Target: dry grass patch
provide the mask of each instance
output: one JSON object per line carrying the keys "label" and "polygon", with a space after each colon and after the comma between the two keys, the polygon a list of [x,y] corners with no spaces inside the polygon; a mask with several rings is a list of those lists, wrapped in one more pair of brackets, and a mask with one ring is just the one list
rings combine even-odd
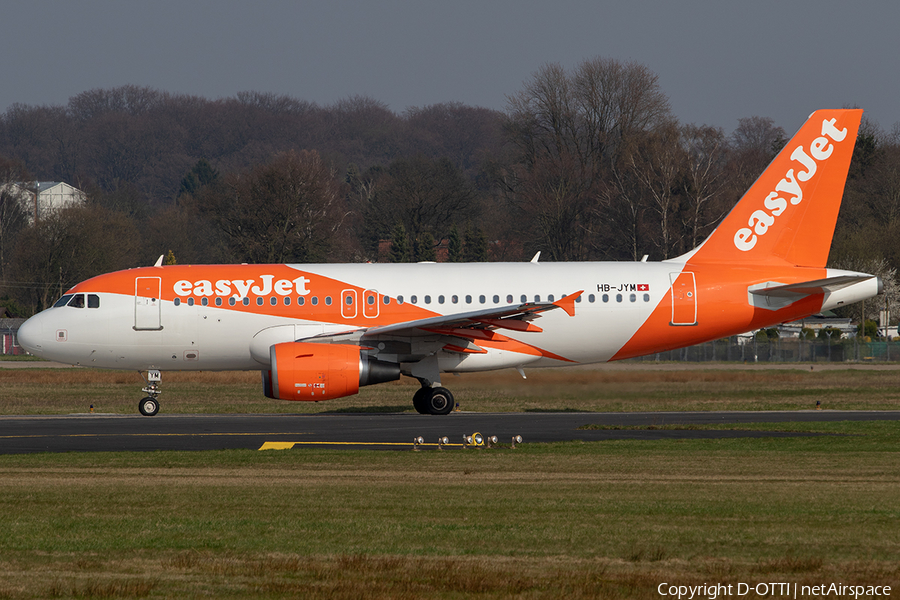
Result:
{"label": "dry grass patch", "polygon": [[[792,410],[813,408],[818,400],[831,409],[892,409],[900,406],[900,369],[863,370],[759,368],[712,369],[662,366],[655,370],[643,364],[638,368],[605,368],[532,369],[524,381],[514,370],[444,377],[444,385],[452,390],[462,410],[481,412],[530,411],[579,411]],[[363,389],[355,396],[318,403],[274,401],[263,397],[259,372],[167,372],[163,374],[161,403],[163,413],[309,413],[332,412],[412,412],[411,398],[419,383],[409,378]],[[0,369],[0,414],[51,414],[87,412],[93,403],[96,412],[134,414],[144,383],[138,373],[83,369]]]}
{"label": "dry grass patch", "polygon": [[109,563],[87,571],[72,563],[56,563],[65,570],[53,573],[40,569],[29,577],[11,577],[4,571],[0,585],[0,597],[21,600],[36,598],[133,598],[156,597],[283,598],[378,600],[386,599],[453,598],[573,598],[577,600],[601,598],[659,598],[658,586],[665,582],[675,585],[698,585],[717,582],[777,581],[813,585],[834,581],[851,582],[857,585],[890,585],[895,588],[900,584],[900,567],[893,561],[860,561],[838,562],[788,556],[763,563],[699,557],[689,560],[669,559],[657,560],[653,557],[577,559],[562,556],[539,558],[500,556],[460,556],[430,557],[355,553],[330,555],[262,554],[220,554],[204,551],[190,551],[157,558],[138,557]]}

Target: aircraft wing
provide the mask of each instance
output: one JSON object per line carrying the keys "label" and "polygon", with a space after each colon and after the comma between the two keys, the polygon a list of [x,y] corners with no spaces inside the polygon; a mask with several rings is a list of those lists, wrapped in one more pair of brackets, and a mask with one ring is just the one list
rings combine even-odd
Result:
{"label": "aircraft wing", "polygon": [[574,302],[584,291],[580,291],[572,295],[567,296],[554,303],[527,303],[434,317],[407,322],[370,328],[363,335],[363,339],[389,334],[394,335],[420,335],[439,330],[463,330],[468,329],[479,330],[507,329],[517,331],[526,331],[541,332],[540,328],[531,324],[530,321],[538,317],[544,312],[560,308],[566,311],[570,316],[574,314]]}
{"label": "aircraft wing", "polygon": [[466,332],[471,332],[472,337],[478,337],[479,332],[501,329],[529,332],[539,332],[543,330],[530,322],[550,310],[561,309],[571,316],[574,316],[574,303],[584,291],[579,291],[552,303],[544,303],[530,302],[505,306],[432,317],[368,328],[361,328],[344,332],[325,334],[304,339],[304,341],[341,342],[354,342],[362,345],[386,336],[395,337],[419,337],[432,335],[436,333],[458,337],[468,337]]}

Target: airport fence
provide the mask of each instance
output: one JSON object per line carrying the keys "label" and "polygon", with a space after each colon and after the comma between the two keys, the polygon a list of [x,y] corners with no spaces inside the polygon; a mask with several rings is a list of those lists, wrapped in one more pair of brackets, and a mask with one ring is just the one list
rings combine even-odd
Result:
{"label": "airport fence", "polygon": [[657,353],[634,359],[642,362],[655,361],[702,362],[718,361],[752,363],[779,362],[893,362],[900,361],[900,342],[895,340],[879,341],[866,341],[858,337],[832,340],[824,339],[775,338],[749,340],[732,337],[683,348]]}

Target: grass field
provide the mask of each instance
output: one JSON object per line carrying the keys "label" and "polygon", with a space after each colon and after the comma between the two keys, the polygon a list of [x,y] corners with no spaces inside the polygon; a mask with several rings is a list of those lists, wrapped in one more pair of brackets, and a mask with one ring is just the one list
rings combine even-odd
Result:
{"label": "grass field", "polygon": [[[830,409],[891,409],[900,406],[900,367],[876,370],[847,367],[839,368],[807,365],[772,368],[737,366],[657,368],[633,362],[619,370],[587,367],[530,370],[526,381],[513,371],[444,376],[442,383],[452,391],[463,410],[493,412],[558,410],[597,411],[768,410],[814,409],[817,400]],[[317,403],[275,401],[263,397],[261,379],[258,372],[165,372],[162,380],[161,413],[293,413],[373,411],[384,412],[413,412],[411,398],[419,384],[412,379],[362,388],[359,395]],[[96,412],[134,414],[144,383],[138,373],[84,369],[0,368],[0,414],[60,414],[88,412],[93,403]]]}
{"label": "grass field", "polygon": [[[84,598],[659,598],[658,584],[683,585],[788,582],[810,585],[833,583],[900,586],[900,427],[897,422],[744,424],[739,427],[831,433],[818,437],[538,444],[510,448],[413,452],[328,450],[250,451],[0,455],[0,599]],[[530,373],[528,382],[501,374],[447,380],[468,410],[557,409],[615,410],[635,404],[641,409],[809,407],[819,397],[827,408],[896,408],[897,375],[890,372],[727,371],[559,371]],[[250,412],[285,410],[406,410],[408,385],[377,387],[368,395],[311,406],[260,400],[256,379],[241,375],[167,376],[163,407],[169,412],[208,412],[214,407]],[[132,412],[136,375],[72,370],[31,377],[0,370],[0,404],[4,413],[73,412],[92,397],[105,412]],[[69,395],[55,393],[70,381]]]}

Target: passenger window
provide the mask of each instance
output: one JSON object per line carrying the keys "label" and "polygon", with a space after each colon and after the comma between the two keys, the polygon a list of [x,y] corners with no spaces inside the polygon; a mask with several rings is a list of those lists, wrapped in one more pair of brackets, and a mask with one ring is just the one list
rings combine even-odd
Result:
{"label": "passenger window", "polygon": [[636,294],[632,293],[629,298],[630,302],[634,303],[635,301],[636,303]]}
{"label": "passenger window", "polygon": [[524,294],[522,294],[520,298],[521,303],[526,303],[527,301],[527,296]]}
{"label": "passenger window", "polygon": [[270,305],[272,306],[276,306],[277,304],[277,298],[276,296],[272,296],[271,298],[270,296]]}
{"label": "passenger window", "polygon": [[290,306],[291,304],[291,297],[287,296],[285,296],[283,300],[284,307],[285,306]]}
{"label": "passenger window", "polygon": [[500,300],[500,299],[499,295],[494,295],[493,298],[493,303],[495,304],[499,304]]}
{"label": "passenger window", "polygon": [[297,305],[299,306],[303,306],[305,303],[305,298],[301,296],[298,296],[297,301]]}
{"label": "passenger window", "polygon": [[389,296],[383,296],[383,304],[385,305],[389,305],[391,300]]}
{"label": "passenger window", "polygon": [[510,293],[510,295],[507,295],[507,303],[512,304],[514,300],[513,301],[513,297]]}
{"label": "passenger window", "polygon": [[438,303],[440,304],[444,304],[445,300],[445,298],[443,295],[439,295],[438,299]]}
{"label": "passenger window", "polygon": [[250,302],[248,297],[243,297],[242,300],[242,304],[245,306],[249,306]]}
{"label": "passenger window", "polygon": [[264,302],[263,298],[261,297],[257,297],[256,303],[258,306],[262,306]]}
{"label": "passenger window", "polygon": [[485,304],[486,302],[486,298],[484,295],[480,295],[479,298],[479,299],[480,304]]}
{"label": "passenger window", "polygon": [[88,294],[88,308],[100,308],[100,299],[98,295],[94,294]]}
{"label": "passenger window", "polygon": [[459,297],[457,295],[453,295],[451,298],[451,302],[456,305],[459,301]]}
{"label": "passenger window", "polygon": [[650,300],[650,295],[645,293],[643,296],[643,301],[645,302],[649,302]]}
{"label": "passenger window", "polygon": [[329,307],[332,303],[332,299],[330,296],[326,296],[325,300],[325,304]]}
{"label": "passenger window", "polygon": [[84,300],[84,294],[75,294],[68,303],[68,307],[69,306],[76,308],[84,308],[85,305]]}
{"label": "passenger window", "polygon": [[431,300],[431,296],[430,295],[426,295],[424,298],[425,305],[426,304],[430,304]]}
{"label": "passenger window", "polygon": [[181,302],[180,298],[178,298],[176,297],[173,302],[174,306],[180,306]]}
{"label": "passenger window", "polygon": [[315,296],[314,295],[311,299],[311,303],[313,306],[317,306],[318,304],[318,298]]}
{"label": "passenger window", "polygon": [[589,303],[594,303],[595,301],[595,295],[593,294],[589,294],[588,299]]}
{"label": "passenger window", "polygon": [[417,304],[418,299],[416,295],[412,295],[410,299],[410,302],[413,304]]}
{"label": "passenger window", "polygon": [[539,295],[535,295],[534,298],[534,300],[536,303],[540,303],[541,301],[541,296]]}
{"label": "passenger window", "polygon": [[201,302],[202,306],[208,306],[208,298],[204,297],[201,300]]}
{"label": "passenger window", "polygon": [[69,301],[72,297],[72,295],[64,295],[52,306],[55,307],[59,307],[67,305]]}
{"label": "passenger window", "polygon": [[549,295],[548,296],[548,302],[554,302],[555,298],[556,297],[552,294],[551,294]]}
{"label": "passenger window", "polygon": [[187,302],[189,306],[194,306],[195,302],[193,297],[189,297]]}
{"label": "passenger window", "polygon": [[218,307],[222,306],[223,302],[222,298],[220,297],[216,297],[215,301],[215,305]]}
{"label": "passenger window", "polygon": [[616,297],[616,301],[620,303],[623,301],[623,297],[622,294],[617,294]]}
{"label": "passenger window", "polygon": [[233,296],[229,298],[229,306],[235,306],[236,302],[235,296],[234,298]]}
{"label": "passenger window", "polygon": [[470,295],[466,295],[465,300],[467,304],[471,304],[472,302],[472,296]]}

